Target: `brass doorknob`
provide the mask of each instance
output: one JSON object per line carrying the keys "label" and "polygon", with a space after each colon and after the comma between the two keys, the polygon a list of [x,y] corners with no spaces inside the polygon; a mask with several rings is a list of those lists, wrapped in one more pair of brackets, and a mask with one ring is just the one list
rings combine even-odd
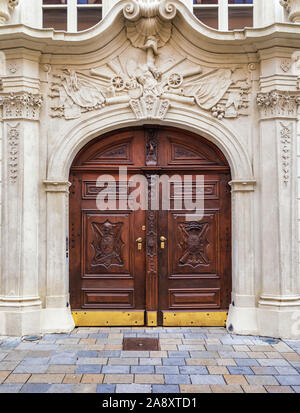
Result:
{"label": "brass doorknob", "polygon": [[160,237],[161,245],[161,249],[164,249],[165,247],[165,243],[167,240],[167,238],[163,236]]}
{"label": "brass doorknob", "polygon": [[135,241],[137,242],[138,250],[142,250],[142,243],[143,241],[141,237],[140,237]]}

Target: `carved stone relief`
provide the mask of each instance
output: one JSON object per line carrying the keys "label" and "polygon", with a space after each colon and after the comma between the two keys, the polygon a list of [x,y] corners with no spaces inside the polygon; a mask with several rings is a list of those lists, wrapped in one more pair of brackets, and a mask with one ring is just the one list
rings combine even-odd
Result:
{"label": "carved stone relief", "polygon": [[257,98],[257,104],[260,109],[262,117],[268,117],[281,116],[295,118],[297,117],[297,110],[300,103],[300,94],[293,94],[293,92],[278,91],[274,90],[275,91],[264,93],[258,93]]}
{"label": "carved stone relief", "polygon": [[286,186],[287,185],[290,179],[291,159],[291,155],[292,133],[292,123],[286,124],[282,122],[280,122],[281,126],[280,136],[281,148],[281,158],[282,166],[283,182]]}
{"label": "carved stone relief", "polygon": [[280,4],[286,9],[289,14],[289,19],[294,23],[299,23],[300,21],[300,0],[280,0]]}
{"label": "carved stone relief", "polygon": [[0,96],[0,104],[3,108],[3,114],[2,116],[4,120],[11,119],[23,119],[38,120],[43,99],[41,95],[35,95],[27,93],[20,94],[14,93],[10,93],[12,94]]}
{"label": "carved stone relief", "polygon": [[17,5],[19,4],[19,0],[0,0],[0,25],[6,24],[10,18],[12,13]]}
{"label": "carved stone relief", "polygon": [[7,159],[8,165],[8,179],[10,183],[16,183],[18,176],[18,167],[19,145],[19,135],[20,137],[19,127],[19,123],[14,126],[8,124],[8,161]]}
{"label": "carved stone relief", "polygon": [[67,119],[75,119],[80,117],[82,113],[93,110],[97,110],[109,105],[124,103],[129,105],[137,119],[164,119],[173,102],[191,105],[197,105],[202,109],[210,112],[220,119],[224,117],[235,118],[241,115],[248,115],[250,85],[248,67],[219,67],[215,68],[203,67],[192,62],[185,56],[181,55],[171,46],[169,41],[172,35],[173,20],[176,15],[176,3],[155,0],[151,2],[141,1],[130,1],[124,8],[125,26],[130,45],[124,53],[100,66],[89,71],[82,71],[65,68],[54,74],[50,96],[53,100],[51,116],[56,117],[63,117]]}

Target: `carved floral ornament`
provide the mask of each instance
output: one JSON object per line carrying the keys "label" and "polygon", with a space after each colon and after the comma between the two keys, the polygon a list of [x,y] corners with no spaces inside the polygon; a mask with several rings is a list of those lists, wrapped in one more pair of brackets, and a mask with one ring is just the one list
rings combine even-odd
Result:
{"label": "carved floral ornament", "polygon": [[19,4],[19,0],[0,0],[0,25],[6,24],[9,20],[13,11],[14,11],[15,7]]}
{"label": "carved floral ornament", "polygon": [[300,0],[280,0],[280,4],[286,9],[289,14],[289,20],[293,22],[294,23],[300,23]]}
{"label": "carved floral ornament", "polygon": [[2,117],[4,120],[9,119],[24,119],[37,120],[39,119],[40,109],[43,102],[43,97],[40,95],[34,95],[26,92],[21,94],[11,92],[9,95],[0,95],[0,107],[3,107]]}
{"label": "carved floral ornament", "polygon": [[[127,2],[123,10],[127,37],[130,42],[129,48],[121,55],[97,68],[87,71],[79,71],[72,68],[62,68],[58,73],[54,72],[50,96],[53,100],[51,116],[72,119],[78,118],[85,112],[99,110],[108,106],[118,104],[126,104],[131,108],[137,119],[164,119],[171,105],[177,103],[189,105],[198,105],[202,110],[210,111],[213,116],[220,119],[226,118],[235,118],[241,115],[248,115],[250,86],[249,73],[247,67],[224,67],[204,68],[190,61],[171,46],[169,41],[172,35],[173,21],[177,12],[176,3],[171,1],[145,0]],[[169,49],[164,53],[164,47]]]}
{"label": "carved floral ornament", "polygon": [[297,111],[300,104],[300,94],[293,94],[292,92],[278,91],[275,90],[270,92],[264,93],[258,93],[257,98],[257,104],[260,109],[262,117],[267,117],[280,116],[293,118],[297,118]]}

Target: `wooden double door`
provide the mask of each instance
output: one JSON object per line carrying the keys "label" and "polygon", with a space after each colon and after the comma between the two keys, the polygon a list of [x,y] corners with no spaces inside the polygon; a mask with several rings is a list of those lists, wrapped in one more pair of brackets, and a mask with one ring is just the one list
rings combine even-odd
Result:
{"label": "wooden double door", "polygon": [[[71,308],[76,325],[94,326],[109,325],[173,325],[224,325],[231,297],[231,218],[230,169],[223,155],[212,143],[194,134],[173,128],[145,126],[123,130],[105,135],[90,142],[75,158],[70,173],[70,236],[69,255]],[[194,211],[195,201],[202,198],[202,210]]]}

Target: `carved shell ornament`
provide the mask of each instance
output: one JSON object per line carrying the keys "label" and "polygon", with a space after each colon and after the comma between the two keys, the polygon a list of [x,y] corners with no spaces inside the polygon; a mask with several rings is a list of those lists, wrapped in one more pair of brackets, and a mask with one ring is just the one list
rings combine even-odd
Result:
{"label": "carved shell ornament", "polygon": [[139,1],[132,1],[125,5],[123,12],[126,22],[127,35],[133,46],[139,48],[144,49],[148,47],[147,43],[151,38],[155,37],[158,48],[164,46],[170,39],[172,31],[172,20],[175,18],[177,10],[175,4],[169,1],[151,0],[141,0]]}

